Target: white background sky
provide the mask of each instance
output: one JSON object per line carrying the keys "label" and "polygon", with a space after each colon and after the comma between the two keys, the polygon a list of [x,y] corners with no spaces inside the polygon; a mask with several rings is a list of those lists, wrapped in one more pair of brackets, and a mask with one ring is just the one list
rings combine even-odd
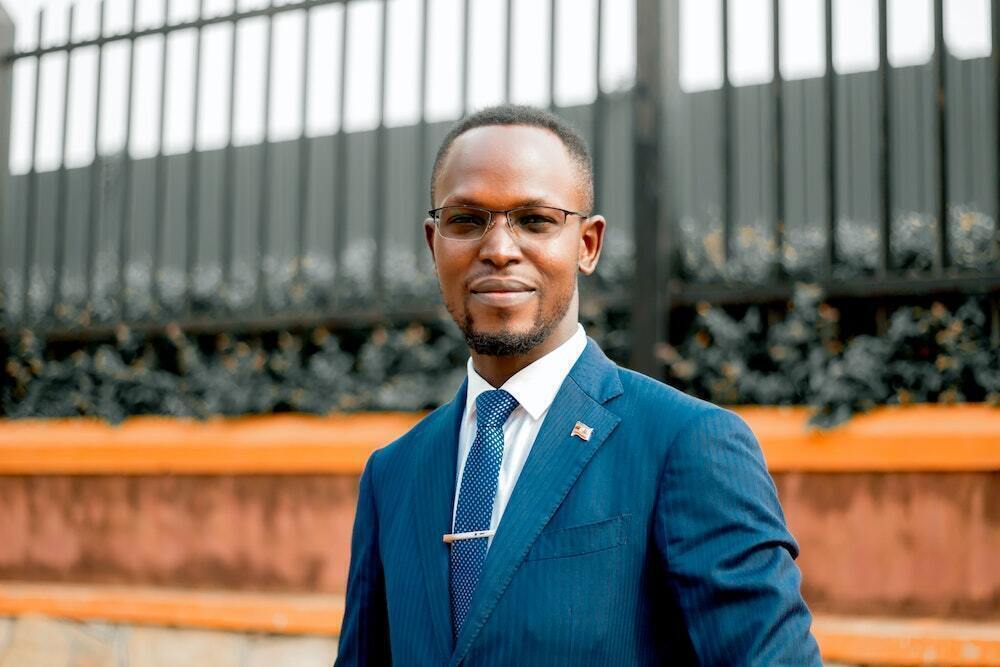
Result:
{"label": "white background sky", "polygon": [[[381,8],[374,0],[351,2],[344,129],[351,132],[376,126]],[[559,0],[556,102],[561,105],[586,103],[594,99],[595,0]],[[431,26],[426,112],[429,120],[455,119],[462,111],[458,97],[462,23],[461,0],[428,0]],[[333,133],[340,126],[335,95],[342,7],[333,5],[313,10],[305,133],[311,136]],[[293,11],[276,16],[273,26],[272,110],[267,135],[273,140],[294,138],[302,131],[300,81],[304,12]],[[409,125],[419,118],[417,87],[419,6],[416,0],[391,0],[388,31],[392,45],[388,62],[386,124]],[[548,1],[514,0],[513,101],[540,104],[548,103]],[[681,0],[681,86],[689,92],[721,86],[720,0]],[[476,108],[503,100],[505,10],[503,0],[471,0],[471,38],[476,47],[470,66],[469,107]],[[735,86],[767,82],[772,74],[770,0],[730,0],[730,74]],[[227,137],[230,25],[220,24],[203,31],[198,148],[222,147]],[[241,21],[238,33],[235,144],[257,143],[263,138],[264,19]],[[780,5],[783,42],[779,61],[784,78],[816,77],[824,72],[823,0],[783,0]],[[167,107],[164,152],[184,152],[191,148],[194,32],[175,32],[168,41]],[[131,151],[134,156],[153,156],[159,147],[159,80],[161,37],[154,36],[136,42]],[[834,67],[841,72],[875,69],[877,62],[876,0],[834,0]],[[634,76],[635,0],[604,0],[601,88],[608,91],[629,87]],[[75,51],[69,109],[67,164],[87,165],[93,158],[96,47]],[[927,62],[932,52],[931,0],[889,0],[889,58],[896,67]],[[55,169],[60,162],[65,55],[43,58],[36,163],[40,170]],[[103,153],[120,151],[125,140],[127,41],[106,46],[102,84],[105,103],[98,149]],[[945,0],[945,35],[949,50],[960,58],[981,57],[990,53],[989,0]],[[43,45],[65,42],[67,0],[0,0],[16,24],[18,50],[34,47],[39,7],[49,9]],[[34,64],[28,58],[16,64],[10,169],[21,174],[30,168]],[[97,0],[77,0],[76,40],[94,36],[97,31]],[[106,34],[128,30],[130,0],[107,0]],[[163,0],[138,0],[138,27],[158,26],[163,20]],[[266,0],[205,0],[206,15],[229,14],[235,1],[241,10],[263,6]],[[172,0],[170,23],[193,19],[198,0]]]}

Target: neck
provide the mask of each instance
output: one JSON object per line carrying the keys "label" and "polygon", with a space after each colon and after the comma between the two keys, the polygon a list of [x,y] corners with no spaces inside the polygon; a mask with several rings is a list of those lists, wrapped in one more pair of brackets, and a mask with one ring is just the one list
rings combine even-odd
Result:
{"label": "neck", "polygon": [[545,341],[523,355],[505,356],[493,356],[478,354],[470,349],[470,353],[475,371],[494,388],[500,387],[511,377],[524,368],[557,348],[570,339],[577,329],[578,316],[574,312],[572,317],[566,317]]}

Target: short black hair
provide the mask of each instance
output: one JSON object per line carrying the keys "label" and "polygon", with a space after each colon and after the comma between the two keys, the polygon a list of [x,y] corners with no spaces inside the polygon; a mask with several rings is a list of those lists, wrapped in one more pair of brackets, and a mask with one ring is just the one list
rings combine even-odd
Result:
{"label": "short black hair", "polygon": [[520,126],[537,127],[551,131],[561,140],[579,171],[580,183],[585,199],[586,210],[582,213],[590,213],[594,202],[593,169],[592,160],[586,142],[575,128],[563,118],[545,109],[529,106],[508,104],[485,108],[465,117],[456,123],[444,138],[437,152],[432,171],[430,187],[431,202],[434,201],[436,183],[443,163],[454,141],[464,133],[475,128],[486,126]]}

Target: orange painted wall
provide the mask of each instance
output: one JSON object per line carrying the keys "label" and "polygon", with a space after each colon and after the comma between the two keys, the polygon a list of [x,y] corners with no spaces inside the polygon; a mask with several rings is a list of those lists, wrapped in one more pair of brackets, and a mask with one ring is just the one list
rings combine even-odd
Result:
{"label": "orange painted wall", "polygon": [[[127,476],[35,475],[0,477],[0,513],[5,527],[0,546],[0,580],[80,582],[297,592],[343,593],[357,485],[354,475],[131,475]],[[1000,472],[918,473],[778,473],[774,474],[788,522],[800,546],[805,596],[813,607],[823,612],[980,618],[1000,617],[1000,569],[995,566],[1000,544]]]}
{"label": "orange painted wall", "polygon": [[[86,420],[6,422],[0,425],[0,517],[5,529],[0,544],[0,579],[339,594],[343,593],[358,474],[371,450],[406,430],[420,415],[367,415],[323,417],[289,415],[191,423],[155,418],[134,419],[119,427]],[[800,545],[805,595],[814,608],[827,612],[979,617],[1000,617],[1000,571],[993,556],[1000,551],[1000,410],[983,406],[919,406],[881,410],[856,418],[845,427],[821,433],[805,429],[802,409],[746,408],[740,411],[761,441],[791,527]]]}

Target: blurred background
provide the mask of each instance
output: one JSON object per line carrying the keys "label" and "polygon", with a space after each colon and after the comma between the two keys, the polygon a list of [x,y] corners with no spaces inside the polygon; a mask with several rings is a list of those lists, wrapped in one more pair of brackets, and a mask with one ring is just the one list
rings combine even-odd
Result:
{"label": "blurred background", "polygon": [[759,437],[802,554],[803,586],[825,657],[831,664],[1000,665],[1000,183],[1000,23],[995,0],[302,0],[0,0],[0,200],[0,649],[0,665],[327,665],[335,655],[357,481],[367,455],[452,396],[463,378],[467,349],[441,303],[422,233],[433,155],[452,122],[469,111],[505,101],[546,106],[572,121],[588,139],[595,161],[596,209],[610,220],[598,274],[581,282],[584,327],[616,361],[740,412]]}

